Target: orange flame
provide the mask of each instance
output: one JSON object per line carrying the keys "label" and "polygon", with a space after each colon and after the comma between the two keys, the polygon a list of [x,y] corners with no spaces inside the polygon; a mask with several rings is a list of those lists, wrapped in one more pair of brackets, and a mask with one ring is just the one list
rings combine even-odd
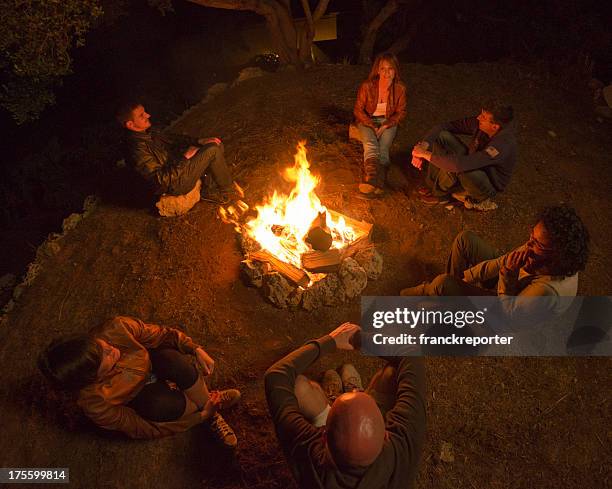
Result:
{"label": "orange flame", "polygon": [[243,208],[234,208],[220,209],[220,214],[224,221],[233,223],[237,232],[244,232],[259,243],[264,249],[283,261],[301,268],[301,255],[312,248],[304,240],[314,219],[322,212],[327,212],[326,222],[333,239],[332,248],[342,249],[349,243],[357,238],[355,231],[341,217],[335,221],[315,193],[319,178],[311,174],[306,154],[305,142],[300,142],[297,147],[297,152],[294,157],[294,165],[285,170],[284,176],[287,181],[295,183],[288,196],[276,191],[261,204],[255,206],[257,217],[250,220],[243,225],[237,224],[237,218],[247,209]]}

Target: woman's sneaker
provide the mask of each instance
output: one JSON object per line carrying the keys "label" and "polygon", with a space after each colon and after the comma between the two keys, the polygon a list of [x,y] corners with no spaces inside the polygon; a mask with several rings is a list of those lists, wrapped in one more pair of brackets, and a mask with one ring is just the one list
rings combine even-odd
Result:
{"label": "woman's sneaker", "polygon": [[219,413],[216,413],[207,420],[208,427],[214,437],[225,446],[229,448],[235,448],[237,444],[237,438],[231,427],[227,423]]}
{"label": "woman's sneaker", "polygon": [[238,403],[241,398],[241,394],[239,390],[235,389],[226,389],[228,390],[216,391],[211,392],[219,392],[219,402],[216,409],[222,410],[227,409]]}

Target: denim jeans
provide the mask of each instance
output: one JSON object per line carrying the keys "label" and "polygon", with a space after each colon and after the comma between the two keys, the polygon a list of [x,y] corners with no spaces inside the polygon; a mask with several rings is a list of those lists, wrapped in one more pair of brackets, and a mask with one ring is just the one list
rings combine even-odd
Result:
{"label": "denim jeans", "polygon": [[[381,165],[388,166],[390,163],[389,151],[395,137],[397,130],[397,125],[386,129],[378,139],[373,129],[358,123],[358,128],[361,134],[364,153],[364,161],[373,158],[378,159]],[[385,118],[373,118],[374,123],[378,127],[384,122]]]}
{"label": "denim jeans", "polygon": [[[458,173],[449,172],[441,169],[430,163],[427,165],[427,173],[425,179],[426,186],[432,191],[432,195],[437,196],[446,196],[455,191],[465,190],[468,196],[478,202],[496,195],[496,190],[493,186],[486,172],[481,169]],[[447,131],[441,131],[435,142],[433,150],[435,154],[451,154],[466,155],[468,150],[464,143],[454,135]]]}

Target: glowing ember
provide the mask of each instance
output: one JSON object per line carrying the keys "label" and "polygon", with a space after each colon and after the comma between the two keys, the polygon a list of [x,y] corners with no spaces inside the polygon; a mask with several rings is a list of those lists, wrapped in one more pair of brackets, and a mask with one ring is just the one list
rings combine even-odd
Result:
{"label": "glowing ember", "polygon": [[315,218],[322,212],[327,213],[326,223],[333,240],[331,248],[341,249],[359,237],[360,233],[347,225],[343,217],[334,218],[321,203],[315,192],[319,179],[310,173],[304,142],[299,142],[293,165],[285,170],[284,179],[295,184],[288,196],[276,191],[261,204],[255,206],[258,215],[244,224],[238,224],[237,217],[246,210],[246,204],[241,203],[242,207],[238,209],[234,207],[220,210],[221,217],[226,221],[234,224],[238,232],[244,233],[259,243],[261,247],[281,260],[301,268],[301,254],[313,250],[305,239]]}

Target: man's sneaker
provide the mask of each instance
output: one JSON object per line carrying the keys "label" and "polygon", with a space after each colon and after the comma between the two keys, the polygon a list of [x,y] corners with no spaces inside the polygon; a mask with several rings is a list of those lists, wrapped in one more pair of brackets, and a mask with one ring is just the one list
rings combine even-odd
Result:
{"label": "man's sneaker", "polygon": [[221,192],[208,192],[201,194],[200,200],[218,205],[227,205],[230,201],[230,196]]}
{"label": "man's sneaker", "polygon": [[359,191],[363,194],[369,195],[375,193],[376,187],[368,183],[360,183],[358,186]]}
{"label": "man's sneaker", "polygon": [[216,413],[207,420],[208,427],[215,438],[225,446],[229,448],[235,448],[237,444],[237,438],[231,427],[227,423],[219,413]]}
{"label": "man's sneaker", "polygon": [[339,374],[334,370],[327,370],[324,374],[321,385],[324,392],[331,404],[338,397],[343,393],[343,387],[341,378]]}
{"label": "man's sneaker", "polygon": [[420,186],[416,191],[419,196],[426,196],[431,195],[431,190],[428,188],[424,186]]}
{"label": "man's sneaker", "polygon": [[363,391],[363,386],[360,374],[352,364],[344,364],[341,369],[340,375],[341,377],[344,392]]}
{"label": "man's sneaker", "polygon": [[479,202],[475,202],[468,197],[464,203],[465,209],[471,209],[485,212],[494,210],[498,208],[498,204],[489,198],[483,200]]}
{"label": "man's sneaker", "polygon": [[443,197],[438,197],[431,195],[425,195],[420,198],[421,202],[422,202],[427,205],[445,205],[449,203],[450,202],[449,198],[445,196]]}
{"label": "man's sneaker", "polygon": [[466,200],[468,200],[468,195],[466,191],[462,191],[460,192],[456,192],[452,193],[452,197],[456,200],[465,204]]}
{"label": "man's sneaker", "polygon": [[241,398],[241,394],[239,390],[235,389],[226,389],[228,390],[215,391],[219,393],[219,402],[216,409],[222,410],[227,409],[238,403]]}

